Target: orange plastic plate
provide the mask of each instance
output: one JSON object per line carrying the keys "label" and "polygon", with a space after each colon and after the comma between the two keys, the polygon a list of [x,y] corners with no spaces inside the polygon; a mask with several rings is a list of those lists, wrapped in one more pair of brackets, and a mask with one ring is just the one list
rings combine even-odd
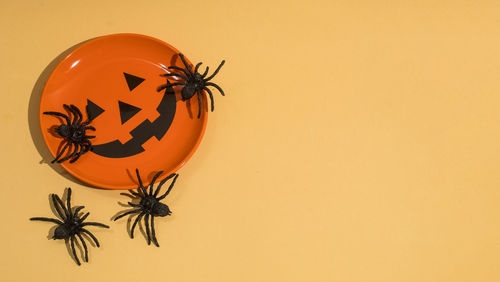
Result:
{"label": "orange plastic plate", "polygon": [[100,114],[90,124],[96,128],[95,132],[87,131],[87,135],[95,135],[96,139],[91,139],[94,150],[84,154],[74,163],[64,162],[60,165],[76,178],[94,186],[111,189],[132,189],[138,186],[134,170],[138,168],[145,183],[149,182],[154,174],[159,171],[164,171],[159,181],[180,168],[191,156],[201,141],[207,122],[207,103],[206,96],[202,94],[202,116],[198,119],[198,103],[196,95],[188,101],[181,101],[180,87],[175,89],[175,95],[165,91],[157,92],[157,87],[166,83],[166,79],[160,75],[166,73],[165,68],[171,65],[184,67],[178,55],[179,51],[166,43],[154,38],[135,34],[115,34],[92,39],[77,47],[58,64],[48,79],[41,97],[40,106],[40,124],[44,141],[54,157],[60,151],[63,139],[54,132],[54,128],[61,124],[62,120],[56,117],[42,114],[46,111],[55,111],[67,114],[62,104],[72,104],[78,107],[86,118],[86,107],[90,104],[92,108]]}

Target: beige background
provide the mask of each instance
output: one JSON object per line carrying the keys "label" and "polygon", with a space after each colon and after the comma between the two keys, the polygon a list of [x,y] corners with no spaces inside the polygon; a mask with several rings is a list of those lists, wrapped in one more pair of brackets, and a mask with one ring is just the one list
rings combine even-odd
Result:
{"label": "beige background", "polygon": [[[0,6],[1,156],[2,201],[0,207],[0,272],[2,281],[73,281],[275,281],[500,281],[500,81],[500,4],[494,1],[255,1],[2,1]],[[98,190],[81,185],[41,161],[44,156],[28,110],[35,104],[50,62],[72,45],[96,36],[121,32],[142,33],[167,41],[193,59],[214,66],[222,59],[228,60],[216,80],[226,91],[227,97],[215,96],[216,111],[210,114],[206,135],[194,157],[181,169],[179,182],[167,200],[175,214],[156,222],[161,248],[148,247],[143,236],[129,240],[125,221],[109,222],[127,199],[117,191]],[[29,222],[30,216],[50,216],[48,193],[62,193],[67,185],[74,189],[74,204],[86,204],[93,220],[110,223],[111,230],[94,229],[103,247],[90,249],[90,263],[77,267],[62,241],[47,240],[51,224]]]}

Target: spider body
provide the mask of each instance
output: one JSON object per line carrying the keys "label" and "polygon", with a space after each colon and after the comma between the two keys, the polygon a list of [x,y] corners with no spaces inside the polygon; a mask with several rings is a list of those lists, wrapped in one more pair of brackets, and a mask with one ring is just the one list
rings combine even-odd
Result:
{"label": "spider body", "polygon": [[[139,204],[128,202],[129,206],[137,208],[126,212],[118,216],[113,220],[116,220],[130,214],[138,214],[131,228],[130,236],[134,239],[134,229],[143,216],[144,218],[146,228],[147,240],[148,245],[150,245],[151,241],[158,247],[160,246],[156,238],[154,223],[154,217],[163,217],[173,214],[166,204],[159,202],[169,194],[175,183],[179,175],[174,173],[170,175],[160,182],[157,186],[153,193],[153,188],[155,180],[162,174],[162,171],[158,172],[153,178],[149,187],[149,193],[145,187],[144,187],[138,171],[136,168],[136,172],[139,184],[138,192],[130,191],[132,195],[140,198]],[[173,177],[173,179],[169,187],[165,193],[158,197],[159,192],[163,184]]]}
{"label": "spider body", "polygon": [[77,264],[81,264],[76,254],[76,251],[74,246],[77,236],[80,241],[85,251],[85,261],[88,262],[88,253],[87,246],[82,235],[84,233],[90,237],[98,247],[100,246],[96,237],[84,227],[89,226],[95,226],[109,228],[109,226],[95,222],[83,222],[89,215],[88,211],[85,215],[79,214],[80,210],[84,208],[84,206],[78,206],[72,211],[70,200],[71,202],[71,188],[68,188],[67,204],[64,206],[63,202],[56,194],[52,194],[51,198],[52,198],[53,205],[57,213],[62,220],[52,218],[38,217],[29,218],[30,220],[52,222],[58,224],[54,232],[52,239],[59,239],[70,240],[72,252]]}
{"label": "spider body", "polygon": [[[60,163],[68,160],[72,163],[79,159],[81,155],[85,154],[92,149],[92,145],[90,139],[95,138],[95,136],[86,135],[86,131],[89,130],[95,131],[94,127],[89,125],[92,119],[82,122],[83,118],[81,111],[76,106],[63,104],[63,106],[73,117],[72,121],[70,116],[57,112],[44,112],[44,114],[63,118],[63,122],[67,122],[60,125],[55,128],[56,133],[64,139],[63,143],[65,143],[61,150],[54,159],[52,163],[56,162]],[[62,158],[61,157],[67,150],[73,150],[66,157]],[[70,147],[73,149],[68,149]]]}
{"label": "spider body", "polygon": [[53,239],[64,239],[68,238],[73,235],[76,235],[81,227],[80,217],[76,216],[68,222],[64,223],[60,225],[55,229]]}
{"label": "spider body", "polygon": [[[207,87],[210,86],[215,88],[225,97],[224,91],[216,84],[209,81],[219,72],[220,68],[224,65],[225,61],[223,60],[211,76],[207,77],[209,68],[207,67],[203,74],[199,74],[198,70],[202,63],[201,62],[196,65],[194,71],[189,65],[182,54],[178,54],[185,67],[184,69],[176,66],[169,66],[167,69],[169,73],[161,75],[165,77],[177,77],[182,79],[182,81],[171,83],[167,80],[167,83],[158,87],[158,92],[170,86],[182,86],[181,95],[183,101],[190,99],[196,94],[198,95],[198,102],[199,106],[198,119],[201,115],[201,99],[202,91],[206,91],[210,97],[211,105],[211,111],[213,112],[214,108],[214,104],[212,91]],[[174,69],[177,72],[169,72]]]}
{"label": "spider body", "polygon": [[56,128],[56,131],[61,137],[69,139],[71,142],[75,143],[79,143],[83,141],[84,141],[85,134],[85,130],[79,127],[72,126],[70,125],[62,124]]}
{"label": "spider body", "polygon": [[142,199],[139,205],[142,206],[145,211],[150,214],[154,216],[158,216],[162,217],[166,216],[171,215],[171,211],[167,205],[160,202],[159,201],[156,197],[149,195]]}

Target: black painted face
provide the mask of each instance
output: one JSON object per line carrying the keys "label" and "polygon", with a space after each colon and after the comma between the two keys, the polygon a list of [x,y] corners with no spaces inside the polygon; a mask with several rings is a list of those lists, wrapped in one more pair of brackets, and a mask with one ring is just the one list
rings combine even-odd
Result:
{"label": "black painted face", "polygon": [[[159,142],[169,129],[175,115],[176,107],[176,99],[173,88],[169,87],[164,91],[162,99],[156,108],[157,112],[160,114],[158,118],[152,122],[146,119],[129,133],[134,137],[125,143],[121,143],[118,139],[107,143],[93,145],[92,152],[98,155],[109,158],[123,158],[133,156],[145,151],[142,145],[151,138],[155,136]],[[117,100],[120,112],[121,124],[125,123],[142,109],[118,100]],[[90,118],[94,119],[107,110],[100,107],[91,101],[87,99],[87,110]],[[145,79],[125,73],[124,76],[130,92],[139,86]],[[151,89],[151,93],[156,93],[156,89]],[[107,130],[101,129],[97,128],[97,130]]]}

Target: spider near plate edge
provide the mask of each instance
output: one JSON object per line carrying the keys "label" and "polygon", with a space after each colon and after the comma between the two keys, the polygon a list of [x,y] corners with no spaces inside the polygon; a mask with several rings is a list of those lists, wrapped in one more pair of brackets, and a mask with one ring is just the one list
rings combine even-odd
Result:
{"label": "spider near plate edge", "polygon": [[[70,159],[70,163],[77,161],[80,157],[82,155],[86,153],[92,149],[92,145],[89,139],[95,138],[95,136],[86,135],[86,130],[96,131],[94,127],[89,125],[93,119],[89,118],[84,122],[82,124],[83,117],[81,111],[76,106],[63,104],[63,107],[74,116],[72,121],[69,116],[59,112],[47,111],[42,113],[44,114],[63,118],[63,124],[56,127],[55,130],[57,134],[64,138],[63,143],[67,143],[64,146],[51,163],[57,162],[60,163]],[[68,148],[70,146],[74,146],[74,147],[69,155],[61,159],[60,158]],[[65,119],[66,123],[64,123]]]}
{"label": "spider near plate edge", "polygon": [[[196,65],[193,71],[185,59],[183,54],[179,53],[179,55],[186,69],[175,66],[169,66],[165,71],[174,70],[179,71],[183,73],[175,72],[171,72],[161,75],[167,78],[167,83],[158,87],[157,91],[159,92],[171,86],[184,85],[181,92],[183,101],[185,101],[197,94],[199,107],[198,116],[199,119],[201,115],[201,94],[204,89],[209,95],[211,102],[211,110],[213,113],[214,107],[214,103],[212,91],[207,86],[211,86],[215,88],[225,97],[224,91],[216,84],[212,82],[209,82],[219,71],[226,61],[222,59],[222,61],[213,74],[208,77],[206,77],[208,73],[209,67],[207,66],[203,74],[198,73],[198,69],[203,64],[200,62]],[[184,80],[183,82],[179,82],[169,83],[168,77],[178,77]]]}
{"label": "spider near plate edge", "polygon": [[[129,192],[133,195],[141,199],[139,204],[128,203],[131,207],[135,207],[136,209],[128,211],[116,217],[114,220],[115,221],[127,215],[139,213],[132,226],[130,236],[133,239],[134,230],[137,224],[144,215],[148,246],[152,242],[158,247],[160,246],[156,238],[154,223],[154,217],[158,216],[162,217],[171,215],[171,211],[167,205],[160,202],[163,199],[168,195],[175,184],[179,174],[173,173],[167,177],[158,184],[156,189],[153,194],[153,187],[156,180],[164,171],[161,171],[155,174],[149,186],[149,193],[143,185],[138,169],[136,169],[137,178],[139,183],[138,192],[135,192],[131,190]],[[158,197],[157,196],[163,184],[172,178],[174,177],[168,189],[162,196]],[[150,230],[149,223],[151,227],[151,233]],[[148,222],[150,217],[150,223]]]}
{"label": "spider near plate edge", "polygon": [[68,239],[70,239],[72,252],[77,264],[81,266],[81,264],[76,254],[75,246],[75,235],[79,238],[84,249],[85,253],[84,261],[88,262],[88,253],[87,246],[81,233],[85,233],[93,240],[97,247],[101,247],[97,238],[92,233],[84,228],[86,226],[96,226],[106,228],[110,228],[107,225],[95,222],[83,222],[88,217],[90,213],[88,212],[82,216],[78,214],[80,210],[84,208],[84,206],[77,206],[72,212],[71,202],[71,188],[68,188],[67,203],[65,207],[59,196],[55,194],[50,195],[55,209],[57,213],[62,220],[52,218],[38,217],[29,218],[33,221],[43,221],[56,223],[58,225],[54,232],[52,239],[65,239],[66,243]]}

